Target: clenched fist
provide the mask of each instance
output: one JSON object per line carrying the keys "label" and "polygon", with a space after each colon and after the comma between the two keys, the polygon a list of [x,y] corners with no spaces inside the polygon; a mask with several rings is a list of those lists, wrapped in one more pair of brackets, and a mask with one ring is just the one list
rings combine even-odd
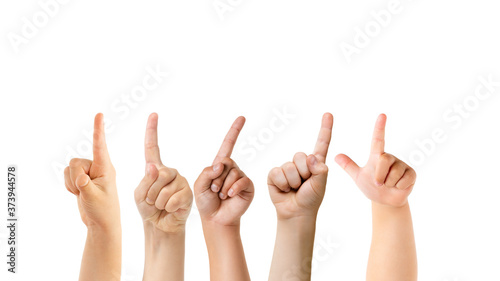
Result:
{"label": "clenched fist", "polygon": [[93,146],[93,160],[75,158],[71,160],[69,166],[65,168],[64,172],[66,188],[77,197],[78,205],[82,220],[88,228],[95,227],[105,229],[120,228],[120,216],[119,203],[116,185],[116,173],[109,156],[105,139],[103,116],[102,114],[97,114],[94,123]]}
{"label": "clenched fist", "polygon": [[238,225],[241,217],[248,208],[254,196],[254,186],[252,182],[240,169],[230,157],[239,134],[245,122],[245,117],[239,117],[234,122],[226,136],[220,149],[211,166],[205,168],[196,181],[194,187],[196,201],[202,220],[216,223],[222,225]]}
{"label": "clenched fist", "polygon": [[407,202],[407,199],[413,188],[416,181],[416,172],[405,163],[394,156],[384,152],[386,116],[382,114],[377,119],[373,136],[370,156],[367,164],[361,168],[352,160],[347,156],[343,154],[337,155],[336,161],[352,178],[360,189],[368,198],[374,202],[389,206],[398,207],[404,206]]}
{"label": "clenched fist", "polygon": [[161,161],[157,134],[158,118],[157,114],[153,113],[149,117],[147,125],[145,141],[146,174],[135,191],[135,200],[139,211],[145,223],[149,223],[157,229],[167,233],[177,232],[183,230],[190,212],[193,200],[192,192],[186,179],[179,174],[177,170],[164,166]]}
{"label": "clenched fist", "polygon": [[285,219],[303,216],[316,216],[318,210],[324,197],[328,173],[328,168],[325,162],[331,138],[333,122],[333,117],[329,112],[323,115],[322,124],[315,148],[313,154],[307,155],[301,152],[295,154],[292,162],[288,162],[280,167],[273,168],[268,175],[268,185],[271,198],[276,208],[277,214],[279,219]]}

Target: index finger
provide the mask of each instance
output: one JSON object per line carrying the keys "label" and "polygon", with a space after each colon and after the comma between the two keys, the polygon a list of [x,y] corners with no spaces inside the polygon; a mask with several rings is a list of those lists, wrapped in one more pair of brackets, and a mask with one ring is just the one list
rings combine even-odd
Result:
{"label": "index finger", "polygon": [[94,123],[93,144],[93,156],[95,164],[106,164],[111,162],[109,155],[105,138],[104,118],[102,113],[98,113],[95,117]]}
{"label": "index finger", "polygon": [[317,157],[319,161],[324,163],[326,159],[331,138],[333,123],[333,117],[331,113],[324,113],[322,120],[322,124],[314,150],[313,154]]}
{"label": "index finger", "polygon": [[215,164],[225,157],[230,157],[240,132],[242,129],[245,123],[245,117],[241,116],[234,121],[225,138],[214,160],[213,164]]}
{"label": "index finger", "polygon": [[371,148],[371,153],[374,154],[380,154],[384,153],[385,143],[385,130],[386,122],[387,118],[385,114],[380,114],[376,122],[375,127],[373,134]]}
{"label": "index finger", "polygon": [[161,164],[160,154],[159,150],[158,141],[157,131],[158,121],[158,116],[156,113],[152,113],[148,119],[145,138],[145,157],[146,163],[150,163]]}

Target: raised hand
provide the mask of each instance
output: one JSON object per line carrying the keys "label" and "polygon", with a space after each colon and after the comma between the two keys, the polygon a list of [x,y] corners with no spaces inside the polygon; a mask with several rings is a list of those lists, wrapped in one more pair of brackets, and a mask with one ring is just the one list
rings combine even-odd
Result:
{"label": "raised hand", "polygon": [[238,117],[234,122],[226,136],[211,166],[205,168],[196,181],[194,187],[196,201],[198,209],[203,220],[214,222],[223,225],[234,225],[239,223],[241,217],[249,207],[254,195],[254,186],[251,180],[244,174],[230,157],[240,132],[245,122],[245,117]]}
{"label": "raised hand", "polygon": [[164,166],[161,161],[157,135],[158,115],[154,113],[149,116],[146,132],[145,145],[146,174],[135,191],[135,200],[139,211],[145,223],[149,223],[157,229],[167,233],[176,232],[184,229],[186,221],[189,215],[193,200],[192,192],[186,179],[179,174],[177,170]]}
{"label": "raised hand", "polygon": [[102,114],[97,114],[94,123],[93,148],[93,160],[75,158],[71,160],[69,166],[65,168],[64,172],[66,188],[77,197],[78,205],[82,220],[87,227],[97,227],[105,229],[109,229],[115,227],[120,227],[120,212],[116,184],[116,173],[109,156],[105,139],[103,116]]}
{"label": "raised hand", "polygon": [[326,113],[323,117],[320,131],[313,154],[307,155],[302,152],[296,153],[292,162],[288,162],[280,167],[273,168],[268,175],[268,185],[271,198],[276,208],[279,219],[284,219],[302,216],[315,216],[322,202],[325,192],[328,172],[328,168],[325,162],[331,138],[333,122],[333,117],[330,113]]}
{"label": "raised hand", "polygon": [[416,172],[405,163],[394,156],[384,152],[385,138],[386,115],[382,114],[377,118],[372,140],[370,157],[366,165],[361,168],[350,158],[343,154],[336,155],[336,161],[352,178],[360,189],[368,198],[374,202],[389,206],[398,207],[404,206],[407,202],[407,198],[411,192],[416,181]]}
{"label": "raised hand", "polygon": [[270,195],[276,209],[278,220],[275,246],[271,268],[268,280],[310,280],[312,271],[303,269],[311,269],[316,223],[316,216],[324,196],[327,182],[328,168],[325,162],[331,138],[333,122],[333,116],[329,113],[324,113],[322,120],[322,124],[313,154],[307,155],[301,152],[295,154],[293,161],[271,170],[268,176],[268,183]]}
{"label": "raised hand", "polygon": [[106,280],[120,280],[121,272],[121,232],[120,209],[116,185],[116,173],[109,156],[105,139],[103,115],[97,113],[94,123],[93,148],[93,161],[85,159],[72,159],[69,166],[64,171],[66,188],[77,197],[78,206],[82,220],[87,227],[87,239],[82,259],[79,281]]}

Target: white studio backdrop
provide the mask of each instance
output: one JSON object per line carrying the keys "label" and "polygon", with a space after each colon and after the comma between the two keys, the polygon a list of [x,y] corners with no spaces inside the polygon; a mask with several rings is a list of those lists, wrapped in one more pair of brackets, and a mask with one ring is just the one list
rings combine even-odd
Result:
{"label": "white studio backdrop", "polygon": [[[192,185],[202,169],[210,164],[233,120],[241,114],[248,118],[233,156],[257,187],[254,201],[242,220],[242,236],[252,280],[267,280],[275,237],[276,215],[267,190],[266,179],[269,169],[291,160],[296,151],[312,152],[323,113],[329,111],[336,117],[328,162],[330,170],[327,192],[318,217],[313,280],[364,280],[371,233],[371,204],[332,159],[338,153],[346,153],[362,165],[367,158],[373,125],[379,112],[388,114],[387,151],[411,163],[418,173],[418,182],[410,199],[417,242],[420,281],[500,280],[499,172],[500,70],[499,1],[360,0],[350,1],[275,1],[253,0],[162,1],[35,0],[31,1],[0,1],[0,129],[0,168],[16,163],[19,170],[19,274],[14,278],[0,265],[0,280],[77,280],[86,231],[80,219],[75,198],[65,189],[61,169],[71,157],[91,157],[88,139],[96,112],[103,112],[108,122],[107,140],[112,160],[117,170],[123,229],[123,281],[141,280],[144,256],[143,227],[133,199],[133,191],[144,174],[143,140],[148,113],[159,113],[159,140],[164,163],[179,170]],[[209,265],[198,212],[194,207],[187,225],[186,280],[209,280]],[[0,228],[0,251],[5,261],[7,228]],[[6,192],[4,183],[0,195],[2,221],[5,213]],[[146,89],[142,86],[145,78],[156,83]],[[276,118],[280,127],[271,126]],[[4,171],[0,180],[7,182]]]}

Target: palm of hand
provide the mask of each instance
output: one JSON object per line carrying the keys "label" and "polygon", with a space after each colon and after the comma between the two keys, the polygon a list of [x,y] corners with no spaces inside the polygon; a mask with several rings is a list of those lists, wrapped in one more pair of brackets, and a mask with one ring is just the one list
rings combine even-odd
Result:
{"label": "palm of hand", "polygon": [[376,202],[384,205],[395,206],[402,206],[406,202],[408,197],[412,190],[412,188],[403,189],[399,189],[392,187],[387,186],[384,184],[381,186],[377,186],[375,179],[375,165],[369,164],[362,168],[361,168],[356,180],[355,181],[356,184],[367,198],[374,202]]}
{"label": "palm of hand", "polygon": [[349,174],[359,188],[365,195],[370,200],[377,203],[394,207],[401,207],[407,203],[407,198],[411,192],[416,179],[416,172],[405,163],[393,156],[384,152],[386,116],[382,114],[377,120],[373,135],[370,158],[365,166],[361,168],[351,159],[347,156],[343,154],[339,154],[336,158],[337,163]]}

